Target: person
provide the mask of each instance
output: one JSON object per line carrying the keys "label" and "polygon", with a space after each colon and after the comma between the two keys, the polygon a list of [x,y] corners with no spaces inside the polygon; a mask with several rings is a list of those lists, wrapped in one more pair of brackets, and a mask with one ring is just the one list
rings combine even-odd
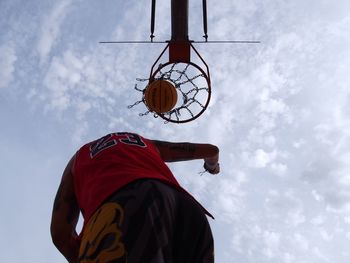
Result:
{"label": "person", "polygon": [[[71,159],[64,170],[54,203],[50,228],[53,243],[69,262],[89,263],[93,262],[166,263],[177,263],[214,262],[214,247],[212,234],[206,215],[213,217],[185,190],[179,184],[165,162],[173,162],[200,159],[204,159],[204,169],[213,175],[220,172],[218,147],[214,145],[183,142],[168,142],[148,139],[134,133],[124,132],[114,132],[106,135],[81,147]],[[84,221],[80,235],[75,231],[81,211]]]}

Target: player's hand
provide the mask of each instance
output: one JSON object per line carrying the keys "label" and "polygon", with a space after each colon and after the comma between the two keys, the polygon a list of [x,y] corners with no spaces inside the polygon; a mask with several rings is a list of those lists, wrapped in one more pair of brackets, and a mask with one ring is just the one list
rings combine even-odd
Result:
{"label": "player's hand", "polygon": [[219,163],[213,164],[214,165],[210,164],[206,163],[208,162],[204,162],[204,169],[210,173],[211,174],[218,174],[220,171],[220,167]]}

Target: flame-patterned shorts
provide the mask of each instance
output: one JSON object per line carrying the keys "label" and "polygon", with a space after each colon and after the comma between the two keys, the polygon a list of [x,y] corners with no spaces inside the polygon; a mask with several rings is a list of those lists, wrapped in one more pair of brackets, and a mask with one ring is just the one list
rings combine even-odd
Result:
{"label": "flame-patterned shorts", "polygon": [[84,230],[79,253],[79,263],[119,263],[123,262],[134,263],[210,263],[214,262],[214,248],[212,235],[208,221],[201,207],[188,195],[168,185],[156,180],[139,180],[128,185],[115,193],[97,210],[89,221]]}

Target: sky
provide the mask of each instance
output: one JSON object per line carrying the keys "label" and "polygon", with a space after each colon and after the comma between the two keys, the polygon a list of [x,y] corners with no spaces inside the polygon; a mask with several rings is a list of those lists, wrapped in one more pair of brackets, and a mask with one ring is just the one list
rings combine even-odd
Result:
{"label": "sky", "polygon": [[[0,201],[1,217],[0,232],[1,262],[66,262],[52,244],[49,230],[53,200],[65,165],[78,148],[84,143],[114,131],[126,131],[135,132],[152,139],[212,143],[220,148],[221,175],[201,174],[203,162],[199,160],[169,165],[179,182],[201,202],[214,216],[215,220],[209,220],[214,235],[216,262],[265,263],[345,263],[350,261],[350,88],[350,34],[350,2],[346,0],[304,0],[286,1],[232,0],[208,1],[208,40],[260,40],[261,44],[200,44],[194,45],[210,67],[212,96],[208,109],[195,121],[184,124],[167,123],[150,115],[139,117],[146,109],[142,103],[129,110],[127,106],[140,99],[140,93],[134,90],[137,78],[147,78],[152,65],[164,47],[164,44],[142,45],[99,44],[100,41],[125,40],[150,40],[150,1],[120,0],[82,1],[64,0],[46,1],[0,0],[0,7]],[[170,39],[170,1],[157,1],[155,40],[162,41]],[[191,40],[203,40],[201,1],[192,0],[189,11],[189,35]]]}

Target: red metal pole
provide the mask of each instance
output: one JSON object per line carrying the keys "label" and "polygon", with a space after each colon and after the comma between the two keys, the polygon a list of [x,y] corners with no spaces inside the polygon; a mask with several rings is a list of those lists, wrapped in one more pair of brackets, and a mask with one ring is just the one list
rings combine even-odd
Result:
{"label": "red metal pole", "polygon": [[171,24],[172,32],[171,39],[169,43],[169,61],[173,63],[182,62],[186,62],[184,63],[190,62],[190,43],[188,35],[188,8],[189,10],[188,0],[171,0]]}
{"label": "red metal pole", "polygon": [[171,0],[171,24],[172,32],[171,41],[187,41],[189,40],[188,35],[188,8],[189,10],[188,0]]}

